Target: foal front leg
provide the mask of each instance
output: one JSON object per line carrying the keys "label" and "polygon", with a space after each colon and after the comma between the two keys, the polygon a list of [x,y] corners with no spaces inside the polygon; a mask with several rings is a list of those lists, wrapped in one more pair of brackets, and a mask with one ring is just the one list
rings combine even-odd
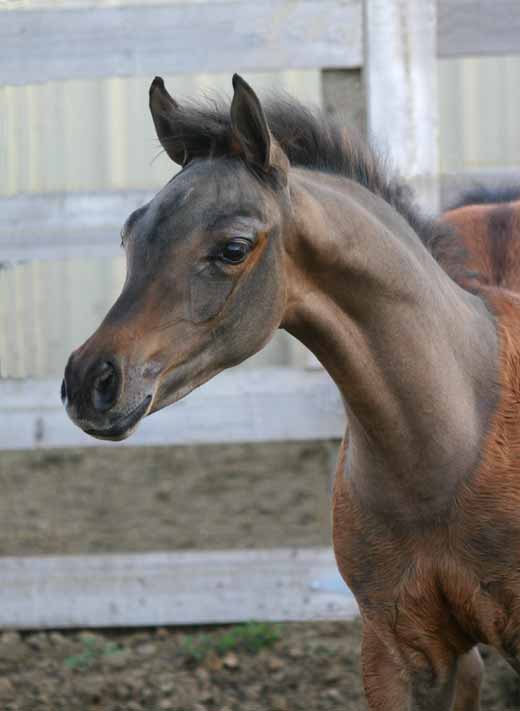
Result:
{"label": "foal front leg", "polygon": [[456,659],[447,657],[439,664],[433,665],[422,652],[408,647],[392,652],[381,640],[370,625],[365,624],[363,628],[362,667],[364,687],[370,711],[451,711],[455,695],[455,689],[457,665]]}

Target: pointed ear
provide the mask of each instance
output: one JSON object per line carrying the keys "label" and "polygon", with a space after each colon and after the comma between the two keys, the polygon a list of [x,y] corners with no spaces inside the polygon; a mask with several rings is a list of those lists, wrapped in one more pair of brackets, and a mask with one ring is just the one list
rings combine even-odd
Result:
{"label": "pointed ear", "polygon": [[258,97],[249,85],[238,74],[234,74],[232,80],[234,92],[231,108],[231,121],[234,143],[246,162],[256,169],[260,168],[265,173],[269,173],[272,168],[283,168],[285,173],[287,169],[287,160],[282,150],[270,132],[266,117]]}
{"label": "pointed ear", "polygon": [[158,138],[162,146],[173,161],[182,166],[188,161],[188,152],[186,146],[176,138],[175,121],[179,106],[166,89],[162,78],[158,76],[154,78],[149,90],[149,105]]}

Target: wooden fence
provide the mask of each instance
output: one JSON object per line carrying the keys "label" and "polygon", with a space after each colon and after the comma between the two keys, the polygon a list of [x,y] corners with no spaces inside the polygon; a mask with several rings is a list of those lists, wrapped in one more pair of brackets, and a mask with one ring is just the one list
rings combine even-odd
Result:
{"label": "wooden fence", "polygon": [[[234,71],[239,56],[242,69],[322,68],[324,95],[335,96],[342,106],[363,72],[368,132],[381,144],[391,147],[394,162],[432,210],[439,204],[436,63],[438,57],[520,53],[520,9],[516,0],[319,0],[228,0],[217,3],[189,0],[169,6],[7,10],[0,11],[0,84],[20,85],[58,79],[142,75],[145,82],[156,72]],[[330,550],[276,550],[265,552],[157,553],[135,555],[0,559],[0,626],[47,627],[218,622],[248,619],[310,619],[352,616],[357,611],[351,595],[338,578]],[[260,373],[225,373],[183,402],[149,419],[127,445],[339,437],[345,420],[334,385],[324,372],[275,369]],[[103,194],[20,195],[0,200],[0,261],[110,252],[116,241],[111,238],[130,210],[148,198],[145,191]],[[6,382],[0,384],[0,449],[94,445],[68,421],[58,401],[58,382]]]}

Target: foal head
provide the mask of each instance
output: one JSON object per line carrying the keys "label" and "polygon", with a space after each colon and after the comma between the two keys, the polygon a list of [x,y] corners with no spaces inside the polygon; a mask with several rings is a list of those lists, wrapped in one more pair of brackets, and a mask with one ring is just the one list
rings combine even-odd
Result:
{"label": "foal head", "polygon": [[127,260],[127,277],[121,294],[96,332],[69,357],[61,394],[70,418],[92,436],[109,439],[122,439],[129,435],[142,417],[177,400],[224,369],[242,361],[262,348],[282,322],[286,299],[282,237],[289,212],[287,184],[288,159],[270,132],[262,106],[253,91],[237,74],[233,79],[234,94],[228,118],[201,112],[198,125],[196,109],[182,109],[167,92],[161,79],[156,77],[150,88],[150,108],[159,139],[170,158],[183,168],[148,204],[129,215],[121,234]]}

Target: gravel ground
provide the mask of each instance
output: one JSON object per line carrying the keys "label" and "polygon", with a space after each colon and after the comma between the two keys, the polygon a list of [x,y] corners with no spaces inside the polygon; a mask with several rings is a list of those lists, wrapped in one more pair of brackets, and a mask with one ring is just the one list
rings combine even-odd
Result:
{"label": "gravel ground", "polygon": [[[251,624],[243,626],[200,629],[163,628],[132,631],[85,631],[20,634],[6,631],[0,638],[0,709],[6,711],[366,711],[359,670],[360,623],[321,623],[271,625]],[[520,707],[520,687],[505,664],[493,654],[486,659],[487,676],[482,711],[501,711]]]}

